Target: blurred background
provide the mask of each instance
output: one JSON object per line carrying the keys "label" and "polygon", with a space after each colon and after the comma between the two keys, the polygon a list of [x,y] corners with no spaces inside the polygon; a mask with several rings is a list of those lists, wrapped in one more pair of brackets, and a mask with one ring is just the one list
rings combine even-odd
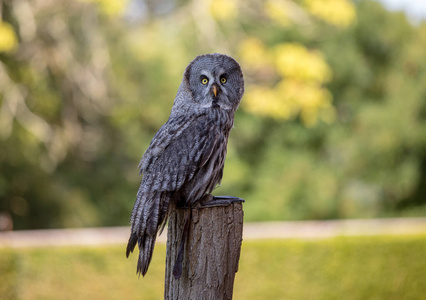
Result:
{"label": "blurred background", "polygon": [[[239,62],[245,75],[246,89],[230,137],[222,186],[214,191],[218,195],[232,195],[244,198],[245,228],[241,257],[234,290],[234,299],[424,299],[426,283],[426,56],[426,2],[413,0],[79,0],[0,0],[0,299],[162,299],[166,250],[164,242],[158,241],[147,277],[138,279],[135,273],[137,254],[125,260],[125,246],[129,231],[129,219],[140,180],[136,166],[155,133],[168,118],[185,67],[196,55],[215,52],[231,55]],[[248,223],[258,221],[295,221],[299,220],[332,220],[318,222]],[[257,236],[250,235],[249,228],[254,228]],[[274,228],[272,236],[264,226]]]}
{"label": "blurred background", "polygon": [[245,221],[426,216],[426,25],[419,9],[412,9],[408,18],[393,2],[334,0],[223,0],[201,1],[179,0],[2,0],[0,6],[0,230],[111,226],[127,225],[139,182],[137,164],[155,133],[167,119],[185,67],[198,54],[217,52],[232,55],[241,65],[245,75],[246,92],[236,116],[235,127],[231,133],[222,186],[214,192],[245,198]]}

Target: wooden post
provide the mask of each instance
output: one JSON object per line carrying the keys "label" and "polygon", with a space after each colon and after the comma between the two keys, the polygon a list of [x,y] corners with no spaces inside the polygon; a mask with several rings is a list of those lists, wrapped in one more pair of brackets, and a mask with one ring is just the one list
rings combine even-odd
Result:
{"label": "wooden post", "polygon": [[238,265],[242,240],[243,224],[243,216],[242,203],[234,203],[228,206],[193,209],[192,218],[183,256],[183,270],[180,279],[175,279],[172,272],[178,251],[184,226],[186,213],[186,209],[175,209],[170,216],[168,226],[167,249],[164,299],[213,299],[217,300],[226,299],[232,299],[235,274],[238,270]]}

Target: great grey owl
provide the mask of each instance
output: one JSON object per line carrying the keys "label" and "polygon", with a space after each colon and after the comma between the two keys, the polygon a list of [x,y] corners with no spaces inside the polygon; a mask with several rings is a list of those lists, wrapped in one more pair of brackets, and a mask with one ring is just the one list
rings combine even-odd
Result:
{"label": "great grey owl", "polygon": [[[164,228],[172,204],[178,207],[230,205],[233,201],[244,201],[234,197],[213,197],[210,193],[221,182],[227,148],[228,137],[234,122],[234,115],[244,92],[244,80],[240,66],[233,58],[220,54],[207,54],[196,57],[186,68],[168,120],[155,135],[140,162],[140,174],[143,174],[131,216],[131,233],[127,247],[126,256],[130,254],[138,243],[140,252],[136,272],[145,275],[150,263],[157,233]],[[178,261],[175,265],[176,272],[175,277],[180,277]],[[184,237],[180,248],[183,249]]]}

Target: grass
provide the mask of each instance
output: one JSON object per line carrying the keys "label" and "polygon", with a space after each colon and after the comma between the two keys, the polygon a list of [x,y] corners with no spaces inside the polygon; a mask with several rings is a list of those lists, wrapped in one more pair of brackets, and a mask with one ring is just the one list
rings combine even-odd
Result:
{"label": "grass", "polygon": [[[423,299],[426,292],[426,235],[421,236],[367,237],[351,237],[304,241],[298,240],[285,240],[247,241],[243,242],[239,271],[236,276],[234,299],[404,299]],[[135,276],[136,264],[136,255],[132,255],[130,259],[126,259],[123,246],[84,247],[64,247],[21,249],[10,249],[0,248],[0,299],[163,299],[165,256],[165,245],[157,245],[149,271],[145,278]]]}

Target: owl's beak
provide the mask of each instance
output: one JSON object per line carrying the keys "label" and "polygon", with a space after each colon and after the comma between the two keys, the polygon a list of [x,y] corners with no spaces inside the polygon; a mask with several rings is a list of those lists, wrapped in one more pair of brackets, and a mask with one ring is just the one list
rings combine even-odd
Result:
{"label": "owl's beak", "polygon": [[218,92],[217,85],[215,84],[213,84],[212,87],[213,92],[215,97],[217,97],[217,90]]}

